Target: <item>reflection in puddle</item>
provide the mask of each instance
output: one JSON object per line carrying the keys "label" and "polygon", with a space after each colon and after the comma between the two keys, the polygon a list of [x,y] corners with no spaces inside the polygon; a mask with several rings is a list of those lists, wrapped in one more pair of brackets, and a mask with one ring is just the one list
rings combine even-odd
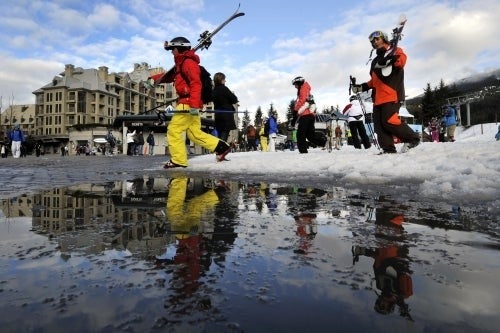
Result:
{"label": "reflection in puddle", "polygon": [[379,332],[388,330],[421,331],[433,326],[436,331],[494,331],[500,322],[497,313],[500,297],[495,284],[500,271],[498,220],[483,207],[455,207],[440,203],[399,202],[396,198],[340,188],[308,188],[277,184],[234,182],[181,176],[173,178],[143,176],[129,181],[51,189],[35,195],[25,195],[0,201],[0,294],[1,326],[6,331],[121,331],[140,332],[163,329],[228,332],[283,332],[328,331],[334,325],[344,331]]}

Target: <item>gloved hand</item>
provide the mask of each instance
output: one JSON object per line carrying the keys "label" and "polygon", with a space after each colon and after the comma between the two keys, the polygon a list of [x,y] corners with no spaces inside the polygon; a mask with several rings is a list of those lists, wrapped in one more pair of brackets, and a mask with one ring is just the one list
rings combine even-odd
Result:
{"label": "gloved hand", "polygon": [[382,68],[387,67],[393,64],[399,57],[398,55],[389,55],[391,56],[384,57],[378,60],[375,67],[378,68]]}
{"label": "gloved hand", "polygon": [[191,115],[199,115],[199,109],[195,108],[190,108],[189,113]]}
{"label": "gloved hand", "polygon": [[297,112],[299,116],[300,115],[307,109],[308,109],[310,104],[306,101],[299,109]]}
{"label": "gloved hand", "polygon": [[352,84],[351,89],[354,94],[361,93],[362,91],[362,85],[353,85]]}

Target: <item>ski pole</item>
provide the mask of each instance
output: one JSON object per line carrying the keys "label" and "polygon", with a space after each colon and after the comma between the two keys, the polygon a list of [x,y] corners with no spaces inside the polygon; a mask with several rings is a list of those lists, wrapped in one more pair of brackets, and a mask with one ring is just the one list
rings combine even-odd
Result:
{"label": "ski pole", "polygon": [[172,98],[168,99],[163,103],[156,106],[152,108],[139,113],[139,115],[145,114],[158,109],[159,108],[170,104],[178,99],[178,97],[174,97],[176,98]]}
{"label": "ski pole", "polygon": [[[247,111],[241,111],[221,110],[199,110],[199,113],[244,113]],[[190,110],[169,110],[167,111],[163,110],[161,111],[156,111],[157,113],[174,114],[187,114],[191,112]]]}
{"label": "ski pole", "polygon": [[[371,127],[371,123],[367,123],[367,126],[373,139],[373,141],[378,150],[381,150],[380,145],[379,147],[378,141],[375,135],[373,128]],[[356,96],[359,102],[366,122],[367,116],[366,109],[359,92],[358,93],[357,91]],[[352,86],[356,85],[356,78],[352,76],[350,76],[349,95],[351,91]],[[372,114],[373,116],[373,111]]]}

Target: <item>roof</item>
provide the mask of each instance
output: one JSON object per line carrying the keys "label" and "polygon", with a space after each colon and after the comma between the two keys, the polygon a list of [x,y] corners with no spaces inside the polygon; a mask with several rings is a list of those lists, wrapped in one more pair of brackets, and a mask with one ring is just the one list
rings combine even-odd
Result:
{"label": "roof", "polygon": [[[157,123],[159,119],[157,115],[153,114],[143,114],[141,115],[123,115],[117,116],[114,120],[113,127],[118,128],[122,126],[124,122],[144,122]],[[216,122],[212,119],[203,118],[202,116],[201,121],[202,127],[214,127]],[[167,126],[171,119],[172,115],[165,115]]]}

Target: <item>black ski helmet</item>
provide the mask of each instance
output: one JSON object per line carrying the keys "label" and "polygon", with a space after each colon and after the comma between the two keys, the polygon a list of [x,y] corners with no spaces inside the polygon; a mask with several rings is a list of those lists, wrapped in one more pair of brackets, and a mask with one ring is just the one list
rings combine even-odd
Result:
{"label": "black ski helmet", "polygon": [[292,81],[292,85],[298,84],[301,85],[305,82],[305,79],[301,76],[299,76],[295,78]]}
{"label": "black ski helmet", "polygon": [[165,47],[164,45],[165,50],[171,50],[175,48],[177,48],[180,52],[188,50],[191,48],[191,44],[189,40],[187,38],[183,37],[175,37],[169,42],[165,42]]}

